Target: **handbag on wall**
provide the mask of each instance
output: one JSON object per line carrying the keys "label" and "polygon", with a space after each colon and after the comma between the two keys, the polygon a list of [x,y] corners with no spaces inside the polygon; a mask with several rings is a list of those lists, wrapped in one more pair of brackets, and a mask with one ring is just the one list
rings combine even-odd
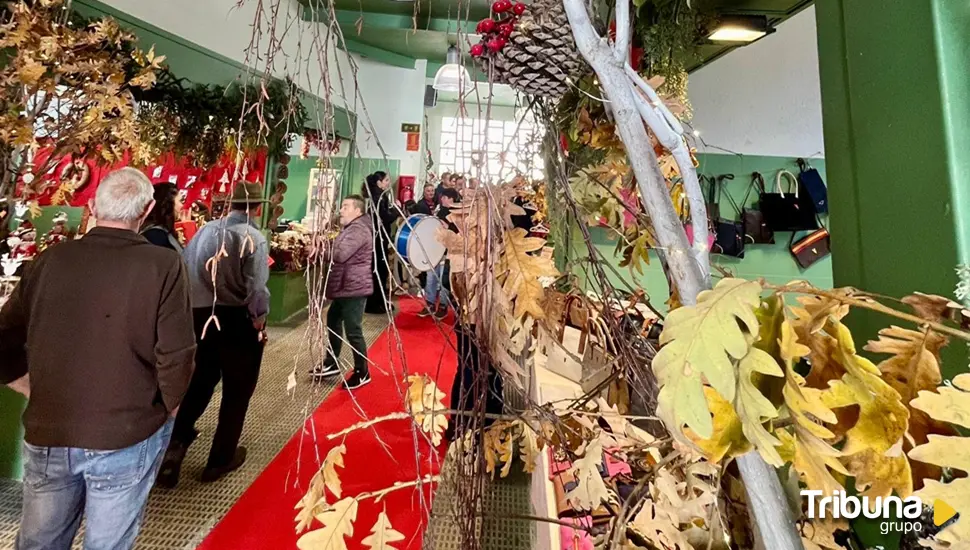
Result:
{"label": "handbag on wall", "polygon": [[827,203],[827,189],[818,171],[810,166],[804,159],[800,158],[796,161],[800,169],[799,180],[801,184],[812,200],[813,205],[817,214],[827,214],[828,210]]}
{"label": "handbag on wall", "polygon": [[[740,258],[744,259],[745,229],[743,221],[735,221],[718,218],[715,227],[715,241],[710,252]],[[718,198],[721,195],[723,180],[734,180],[734,174],[719,175],[716,181]],[[742,216],[741,210],[729,193],[725,193],[733,206],[738,216]]]}
{"label": "handbag on wall", "polygon": [[711,224],[720,217],[719,206],[716,196],[717,189],[717,185],[714,177],[701,175],[700,174],[699,179],[701,183],[707,182],[709,189],[706,204],[707,213],[709,221]]}
{"label": "handbag on wall", "polygon": [[774,233],[768,225],[760,209],[752,208],[748,208],[748,199],[752,188],[757,188],[759,197],[765,194],[764,180],[760,173],[754,172],[752,175],[752,180],[746,192],[741,204],[742,212],[741,218],[744,225],[745,237],[747,241],[753,244],[774,244]]}
{"label": "handbag on wall", "polygon": [[[810,196],[806,193],[799,193],[800,184],[795,176],[786,170],[782,169],[778,173],[776,180],[776,193],[763,193],[760,198],[760,207],[769,228],[773,231],[791,231],[814,230],[819,228],[815,210]],[[785,177],[789,180],[789,193],[785,193],[782,188],[782,181]],[[790,191],[794,186],[794,192]]]}
{"label": "handbag on wall", "polygon": [[795,260],[802,269],[806,269],[820,260],[830,254],[830,235],[824,226],[801,238],[796,243],[795,238],[797,232],[793,232],[789,245],[789,249]]}

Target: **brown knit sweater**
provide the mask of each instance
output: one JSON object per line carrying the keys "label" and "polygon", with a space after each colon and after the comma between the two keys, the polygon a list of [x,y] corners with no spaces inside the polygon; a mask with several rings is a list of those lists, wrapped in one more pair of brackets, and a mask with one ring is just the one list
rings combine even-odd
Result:
{"label": "brown knit sweater", "polygon": [[153,245],[136,232],[96,227],[82,239],[59,244],[42,253],[29,268],[0,313],[0,383],[10,382],[29,372],[31,395],[24,415],[25,441],[38,446],[60,446],[104,450],[120,449],[142,441],[160,428],[184,396],[194,367],[195,342],[186,271],[177,252]]}

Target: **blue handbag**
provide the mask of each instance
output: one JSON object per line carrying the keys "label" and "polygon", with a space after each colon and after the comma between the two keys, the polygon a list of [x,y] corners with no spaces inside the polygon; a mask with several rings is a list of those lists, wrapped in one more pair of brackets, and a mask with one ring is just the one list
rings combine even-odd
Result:
{"label": "blue handbag", "polygon": [[818,171],[810,166],[804,159],[800,158],[796,161],[800,169],[799,180],[802,186],[811,198],[817,214],[827,214],[828,209],[827,204],[827,189]]}

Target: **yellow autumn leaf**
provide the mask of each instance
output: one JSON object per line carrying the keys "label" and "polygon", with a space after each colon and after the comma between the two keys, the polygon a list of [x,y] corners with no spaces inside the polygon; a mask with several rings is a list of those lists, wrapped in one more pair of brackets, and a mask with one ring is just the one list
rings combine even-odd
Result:
{"label": "yellow autumn leaf", "polygon": [[785,375],[773,356],[756,347],[752,347],[744,358],[738,363],[739,375],[738,393],[735,402],[735,408],[742,424],[744,434],[768,463],[778,467],[785,464],[774,448],[780,443],[762,424],[778,417],[777,408],[761,393],[752,376],[759,374],[777,377]]}
{"label": "yellow autumn leaf", "polygon": [[363,545],[373,550],[397,550],[397,547],[390,544],[396,542],[405,540],[405,536],[401,533],[393,529],[385,510],[380,513],[377,520],[371,530],[371,534],[362,541]]}
{"label": "yellow autumn leaf", "polygon": [[744,437],[741,421],[734,409],[733,405],[725,400],[711,387],[705,386],[704,391],[708,406],[713,416],[713,436],[708,439],[699,438],[689,427],[685,431],[686,435],[691,439],[709,461],[717,463],[726,456],[731,457],[743,455],[752,449],[750,442]]}
{"label": "yellow autumn leaf", "polygon": [[869,496],[870,502],[875,503],[875,497],[888,497],[895,491],[900,498],[906,498],[912,494],[913,488],[913,479],[909,462],[900,449],[898,456],[887,456],[882,453],[878,453],[870,449],[853,455],[845,459],[845,464],[850,473],[855,477],[855,487],[860,491],[862,496]]}
{"label": "yellow autumn leaf", "polygon": [[793,436],[786,433],[784,438],[778,433],[784,444],[784,459],[792,461],[793,466],[803,477],[809,489],[821,490],[827,495],[844,489],[831,473],[830,469],[845,475],[847,471],[838,459],[843,454],[824,440],[834,438],[833,433],[824,426],[823,422],[834,424],[837,420],[836,415],[823,404],[821,390],[805,387],[805,380],[793,369],[796,363],[811,352],[809,348],[799,342],[794,326],[787,319],[782,322],[778,348],[785,370],[786,384],[783,391],[785,403],[794,425]]}
{"label": "yellow autumn leaf", "polygon": [[838,361],[846,370],[846,374],[839,380],[831,382],[829,389],[822,394],[822,402],[830,409],[857,405],[859,409],[858,421],[846,432],[846,442],[841,452],[847,456],[869,449],[879,453],[884,453],[897,444],[906,432],[909,416],[908,408],[901,402],[899,394],[883,380],[877,367],[868,360],[857,355],[851,332],[838,321],[832,323],[836,331],[838,346],[836,350]]}
{"label": "yellow autumn leaf", "polygon": [[559,272],[555,267],[552,259],[530,254],[543,248],[546,240],[539,238],[529,238],[526,229],[516,228],[505,234],[503,250],[496,271],[496,276],[502,283],[503,288],[514,304],[513,317],[520,320],[527,313],[536,319],[544,319],[545,313],[541,306],[543,289],[539,280],[541,277],[558,276]]}
{"label": "yellow autumn leaf", "polygon": [[538,462],[542,446],[541,442],[538,440],[536,432],[523,420],[518,420],[516,423],[520,429],[521,436],[519,439],[519,444],[520,458],[523,463],[523,468],[526,473],[533,473]]}
{"label": "yellow autumn leaf", "polygon": [[699,293],[696,305],[682,307],[669,313],[660,337],[661,349],[654,359],[652,365],[661,388],[658,398],[659,411],[673,434],[678,434],[685,423],[701,438],[708,439],[713,436],[713,426],[703,389],[705,380],[726,400],[733,403],[736,390],[735,368],[732,360],[739,360],[747,355],[751,341],[760,329],[754,311],[760,303],[760,283],[725,277],[714,289]]}
{"label": "yellow autumn leaf", "polygon": [[811,365],[811,370],[806,377],[806,382],[809,387],[827,389],[829,381],[841,378],[846,370],[838,363],[836,351],[838,347],[838,342],[834,334],[834,325],[847,315],[849,307],[836,300],[812,296],[797,298],[801,306],[790,308],[795,317],[792,324],[800,341],[809,348],[808,360]]}
{"label": "yellow autumn leaf", "polygon": [[449,422],[444,412],[447,408],[443,402],[445,395],[437,387],[433,380],[425,374],[408,376],[408,410],[413,416],[415,422],[423,432],[429,435],[433,446],[439,445]]}
{"label": "yellow autumn leaf", "polygon": [[42,210],[37,200],[31,200],[28,204],[30,216],[32,220],[37,220],[42,214]]}
{"label": "yellow autumn leaf", "polygon": [[358,503],[352,496],[339,501],[316,515],[316,519],[323,524],[322,528],[304,534],[297,542],[297,547],[301,550],[347,550],[347,545],[345,537],[353,537],[353,524],[356,519]]}
{"label": "yellow autumn leaf", "polygon": [[[879,363],[878,367],[885,381],[900,394],[903,403],[909,404],[922,391],[932,391],[942,383],[939,354],[942,347],[947,344],[947,338],[927,328],[923,331],[915,331],[894,326],[880,331],[878,340],[868,342],[864,349],[874,353],[891,354],[889,358]],[[934,420],[924,412],[910,405],[909,436],[903,450],[909,451],[911,447],[926,444],[928,434],[947,435],[956,435],[956,431],[947,423]],[[942,473],[939,468],[923,464],[913,464],[912,468],[917,489],[921,484],[923,478],[938,479]],[[928,309],[942,300],[944,309],[947,303],[944,298],[926,296],[921,302],[910,300],[910,304],[917,308]]]}
{"label": "yellow autumn leaf", "polygon": [[44,75],[47,69],[45,65],[30,57],[25,57],[21,62],[16,73],[20,84],[29,87],[36,86]]}

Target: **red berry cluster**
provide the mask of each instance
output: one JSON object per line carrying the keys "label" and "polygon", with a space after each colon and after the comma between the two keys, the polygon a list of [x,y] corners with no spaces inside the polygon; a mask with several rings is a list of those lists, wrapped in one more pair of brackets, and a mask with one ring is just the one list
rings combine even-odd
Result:
{"label": "red berry cluster", "polygon": [[478,34],[482,35],[482,41],[470,47],[470,54],[475,57],[482,57],[486,52],[497,53],[505,46],[509,37],[512,33],[519,16],[525,13],[527,6],[522,3],[509,0],[496,0],[492,5],[492,11],[496,18],[487,18],[480,21],[477,26],[476,30]]}

